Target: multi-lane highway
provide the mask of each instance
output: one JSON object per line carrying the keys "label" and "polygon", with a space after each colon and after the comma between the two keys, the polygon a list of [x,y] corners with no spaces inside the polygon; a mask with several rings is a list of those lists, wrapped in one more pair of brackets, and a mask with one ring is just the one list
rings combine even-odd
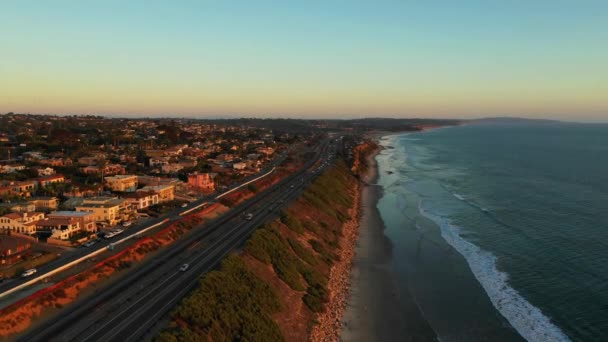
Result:
{"label": "multi-lane highway", "polygon": [[[252,199],[239,205],[206,227],[198,230],[168,247],[153,258],[124,277],[96,293],[65,308],[61,314],[43,323],[22,337],[22,341],[132,341],[144,339],[167,312],[195,286],[201,275],[212,269],[230,252],[238,248],[257,227],[276,216],[280,208],[299,196],[305,187],[328,163],[323,162],[319,165],[318,161],[330,158],[334,153],[333,145],[323,142],[314,157],[301,170],[292,174],[277,184],[257,195]],[[184,272],[179,268],[184,264],[190,265]],[[248,220],[244,218],[245,214],[252,214],[252,219]]]}

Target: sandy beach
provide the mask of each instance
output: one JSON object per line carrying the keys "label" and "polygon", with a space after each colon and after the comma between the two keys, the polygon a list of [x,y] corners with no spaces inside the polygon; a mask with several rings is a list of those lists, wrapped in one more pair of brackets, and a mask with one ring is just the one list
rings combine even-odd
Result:
{"label": "sandy beach", "polygon": [[422,315],[411,296],[399,295],[396,285],[393,271],[391,267],[392,249],[391,242],[384,233],[384,225],[376,205],[378,200],[382,195],[382,188],[376,184],[378,177],[378,173],[375,156],[380,150],[368,156],[369,169],[363,180],[368,184],[363,185],[361,193],[361,215],[359,231],[359,238],[357,243],[351,276],[350,296],[346,310],[342,319],[343,327],[341,339],[345,341],[432,341],[436,340],[435,334]]}

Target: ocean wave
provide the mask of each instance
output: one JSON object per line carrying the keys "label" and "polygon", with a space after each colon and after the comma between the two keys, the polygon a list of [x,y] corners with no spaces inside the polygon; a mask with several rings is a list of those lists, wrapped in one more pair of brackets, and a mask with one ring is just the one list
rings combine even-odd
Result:
{"label": "ocean wave", "polygon": [[464,198],[465,197],[457,193],[452,193],[453,196],[458,199],[462,201],[466,201],[466,199]]}
{"label": "ocean wave", "polygon": [[536,307],[531,304],[509,285],[507,273],[497,269],[497,257],[491,253],[462,238],[460,234],[461,229],[453,224],[446,218],[434,215],[425,210],[420,202],[418,206],[419,213],[439,225],[442,237],[465,258],[472,272],[484,289],[496,309],[504,316],[523,338],[530,342],[543,341],[570,341],[568,337],[546,316]]}

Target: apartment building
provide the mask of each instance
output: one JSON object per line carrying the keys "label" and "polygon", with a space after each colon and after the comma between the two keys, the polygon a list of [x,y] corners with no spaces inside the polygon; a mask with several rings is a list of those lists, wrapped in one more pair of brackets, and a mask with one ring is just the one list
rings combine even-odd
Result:
{"label": "apartment building", "polygon": [[96,222],[103,222],[112,225],[118,224],[123,218],[123,212],[126,212],[126,200],[113,197],[93,197],[84,199],[83,202],[75,207],[75,211],[93,213]]}
{"label": "apartment building", "polygon": [[4,230],[8,230],[23,234],[32,235],[36,233],[36,228],[35,223],[36,221],[44,219],[45,217],[44,213],[36,212],[26,212],[22,213],[11,213],[0,217],[0,229]]}
{"label": "apartment building", "polygon": [[174,200],[175,196],[174,197],[175,186],[173,185],[148,185],[137,191],[152,191],[158,194],[159,196],[159,202],[166,202]]}
{"label": "apartment building", "polygon": [[105,180],[106,186],[113,191],[122,192],[132,192],[136,190],[138,185],[138,177],[135,175],[115,175],[117,176],[106,177]]}

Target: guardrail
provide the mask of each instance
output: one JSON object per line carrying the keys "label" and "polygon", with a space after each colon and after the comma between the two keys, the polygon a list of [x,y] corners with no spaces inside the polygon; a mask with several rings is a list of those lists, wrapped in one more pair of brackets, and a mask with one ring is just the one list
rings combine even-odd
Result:
{"label": "guardrail", "polygon": [[254,179],[244,183],[236,187],[217,196],[216,195],[216,199],[218,199],[242,187],[258,180],[265,177],[275,171],[276,167],[273,167],[270,171],[265,174],[258,177]]}

